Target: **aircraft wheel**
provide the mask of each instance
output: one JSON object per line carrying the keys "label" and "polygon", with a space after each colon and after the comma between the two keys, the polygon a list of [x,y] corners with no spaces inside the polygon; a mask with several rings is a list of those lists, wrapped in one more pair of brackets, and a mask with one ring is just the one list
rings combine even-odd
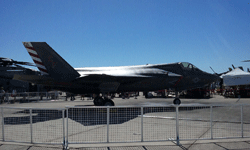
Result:
{"label": "aircraft wheel", "polygon": [[97,106],[103,106],[103,103],[104,101],[102,97],[96,97],[93,102],[94,102],[94,105]]}
{"label": "aircraft wheel", "polygon": [[181,100],[179,98],[175,98],[173,102],[175,105],[180,105],[181,104]]}
{"label": "aircraft wheel", "polygon": [[104,101],[104,106],[114,106],[115,105],[113,101],[109,99]]}

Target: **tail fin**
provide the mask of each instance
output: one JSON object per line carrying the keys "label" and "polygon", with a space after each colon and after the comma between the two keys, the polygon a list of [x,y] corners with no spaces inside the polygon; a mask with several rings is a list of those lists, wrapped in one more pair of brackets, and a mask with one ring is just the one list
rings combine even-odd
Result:
{"label": "tail fin", "polygon": [[37,67],[41,72],[44,75],[48,75],[53,78],[57,80],[68,81],[70,81],[80,76],[80,74],[71,66],[58,54],[45,42],[23,42],[23,44],[27,50]]}

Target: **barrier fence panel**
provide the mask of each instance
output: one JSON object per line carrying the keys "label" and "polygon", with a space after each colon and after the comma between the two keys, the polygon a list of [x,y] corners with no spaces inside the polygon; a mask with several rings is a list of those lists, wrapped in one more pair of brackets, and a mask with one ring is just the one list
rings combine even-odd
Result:
{"label": "barrier fence panel", "polygon": [[231,138],[242,137],[242,133],[241,116],[241,105],[230,105],[228,106],[214,106],[213,109],[213,138]]}
{"label": "barrier fence panel", "polygon": [[200,139],[208,139],[211,137],[210,126],[210,106],[180,106],[179,109],[179,134],[180,140]]}
{"label": "barrier fence panel", "polygon": [[68,139],[67,140],[69,144],[76,143],[98,143],[107,142],[107,108],[95,107],[68,107],[67,110],[68,117],[67,120],[67,135]]}
{"label": "barrier fence panel", "polygon": [[176,108],[172,106],[168,106],[170,107],[144,107],[143,112],[143,141],[158,141],[175,140],[176,138],[176,111],[175,113]]}
{"label": "barrier fence panel", "polygon": [[36,143],[49,144],[62,144],[64,140],[65,136],[64,131],[64,109],[53,110],[41,109],[22,108],[18,108],[2,107],[1,116],[2,126],[1,124],[2,138],[3,141],[14,142]]}
{"label": "barrier fence panel", "polygon": [[32,133],[33,131],[32,138],[32,143],[36,143],[55,144],[62,144],[64,140],[65,136],[65,129],[64,121],[65,123],[64,114],[65,110],[63,109],[33,109],[32,112]]}
{"label": "barrier fence panel", "polygon": [[114,107],[116,108],[111,107],[109,113],[109,142],[137,142],[141,141],[141,117],[141,107]]}
{"label": "barrier fence panel", "polygon": [[243,137],[248,137],[249,139],[250,135],[250,119],[249,114],[250,106],[248,105],[244,106],[242,106],[242,114],[243,114],[242,118],[243,122],[242,120],[243,132],[242,130]]}
{"label": "barrier fence panel", "polygon": [[46,99],[46,93],[44,92],[25,92],[21,93],[15,93],[17,94],[7,93],[5,95],[5,102],[8,103],[14,103],[18,102],[23,103],[37,101],[39,101],[43,99]]}
{"label": "barrier fence panel", "polygon": [[72,144],[122,142],[166,141],[176,141],[179,145],[179,141],[186,140],[219,139],[217,138],[235,138],[250,137],[250,120],[249,115],[250,105],[198,105],[194,106],[188,105],[182,105],[178,106],[172,105],[167,106],[143,107],[67,107],[66,109],[28,108],[21,108],[1,107],[0,122],[1,120],[0,140],[10,142],[20,142],[46,144],[62,144],[65,146]]}
{"label": "barrier fence panel", "polygon": [[[6,93],[4,96],[4,101],[0,101],[0,103],[18,103],[16,102],[22,103],[37,102],[43,100],[50,100],[54,101],[61,100],[66,100],[68,97],[68,100],[72,100],[71,99],[69,94],[66,98],[66,94],[64,92],[60,92],[55,91],[51,92],[29,92],[15,93]],[[80,97],[79,95],[78,97]]]}
{"label": "barrier fence panel", "polygon": [[30,119],[30,111],[29,109],[21,108],[2,108],[3,122],[2,128],[4,129],[3,133],[3,140],[9,142],[26,142],[30,143],[31,141]]}
{"label": "barrier fence panel", "polygon": [[39,101],[40,99],[39,93],[37,92],[31,92],[27,93],[24,94],[28,95],[26,97],[27,102],[34,101]]}

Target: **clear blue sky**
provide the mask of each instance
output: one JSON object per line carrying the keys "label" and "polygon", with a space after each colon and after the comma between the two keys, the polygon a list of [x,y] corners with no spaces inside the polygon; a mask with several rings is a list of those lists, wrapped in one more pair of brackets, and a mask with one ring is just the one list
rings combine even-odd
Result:
{"label": "clear blue sky", "polygon": [[192,0],[188,1],[184,0],[73,0],[75,1],[63,0],[0,0],[0,27],[1,31],[0,38],[0,57],[6,57],[22,61],[33,62],[22,44],[23,41],[45,41],[53,48],[70,64],[74,67],[126,66],[131,65],[156,64],[177,62],[184,61],[192,63],[199,68],[208,72],[212,72],[209,67],[210,66],[217,72],[227,71],[231,64],[238,66],[243,66],[245,70],[250,67],[250,63],[245,63],[240,61],[250,60],[250,0]]}

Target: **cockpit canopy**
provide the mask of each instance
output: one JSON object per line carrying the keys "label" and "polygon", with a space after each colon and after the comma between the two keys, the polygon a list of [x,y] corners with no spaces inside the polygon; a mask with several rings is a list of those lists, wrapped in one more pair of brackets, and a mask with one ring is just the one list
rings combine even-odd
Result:
{"label": "cockpit canopy", "polygon": [[179,64],[183,66],[185,68],[194,69],[192,70],[198,71],[202,71],[200,69],[190,63],[186,62],[180,62]]}

